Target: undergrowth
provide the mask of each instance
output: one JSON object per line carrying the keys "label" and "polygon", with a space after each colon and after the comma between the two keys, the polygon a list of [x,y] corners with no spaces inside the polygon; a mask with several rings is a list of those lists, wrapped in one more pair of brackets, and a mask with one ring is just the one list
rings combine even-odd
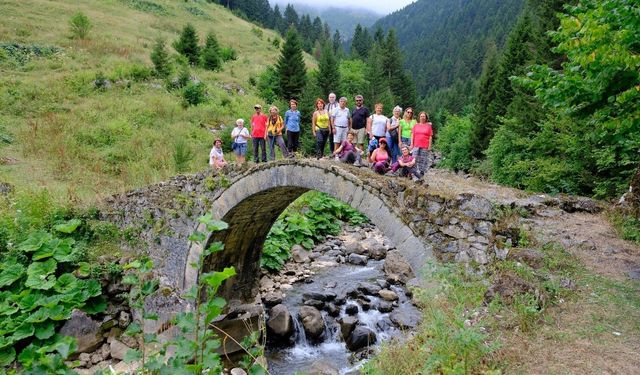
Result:
{"label": "undergrowth", "polygon": [[279,270],[291,256],[290,250],[292,246],[297,244],[311,250],[315,243],[322,242],[327,235],[335,235],[340,232],[341,226],[344,222],[354,225],[365,223],[369,220],[350,206],[331,197],[326,194],[317,192],[310,192],[301,196],[284,211],[272,227],[265,241],[261,261],[262,267],[271,270]]}
{"label": "undergrowth", "polygon": [[640,219],[632,215],[620,212],[614,211],[616,212],[610,212],[608,216],[619,236],[624,239],[635,242],[636,244],[640,244]]}

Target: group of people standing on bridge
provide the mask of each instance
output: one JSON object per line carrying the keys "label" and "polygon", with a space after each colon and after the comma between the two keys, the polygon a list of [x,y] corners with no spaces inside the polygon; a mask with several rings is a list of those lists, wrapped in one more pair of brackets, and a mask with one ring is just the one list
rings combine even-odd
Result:
{"label": "group of people standing on bridge", "polygon": [[[391,116],[385,116],[383,104],[375,103],[373,113],[365,106],[363,95],[355,95],[355,106],[350,110],[346,96],[338,99],[334,93],[330,93],[326,102],[319,97],[315,102],[315,106],[311,121],[311,129],[316,142],[316,159],[330,158],[358,166],[369,165],[377,173],[381,174],[405,176],[417,180],[421,179],[430,167],[433,160],[431,149],[433,130],[427,112],[419,112],[415,117],[412,106],[403,110],[399,105],[393,108]],[[275,160],[277,146],[285,158],[295,157],[299,149],[301,124],[301,114],[297,107],[297,101],[293,99],[289,101],[290,108],[285,112],[284,119],[279,113],[279,109],[275,106],[269,107],[269,115],[263,114],[261,104],[256,104],[250,122],[251,130],[247,129],[243,119],[238,119],[231,134],[233,151],[237,162],[241,164],[246,161],[247,145],[251,140],[253,148],[253,162],[258,163],[267,161],[267,144],[269,160]],[[214,168],[223,168],[227,163],[222,152],[222,140],[216,139],[210,154],[210,165]],[[329,155],[325,154],[328,145]]]}

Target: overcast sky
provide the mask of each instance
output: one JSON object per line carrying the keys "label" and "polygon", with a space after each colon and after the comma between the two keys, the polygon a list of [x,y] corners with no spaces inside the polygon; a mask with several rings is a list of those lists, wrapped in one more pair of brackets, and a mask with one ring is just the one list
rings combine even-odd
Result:
{"label": "overcast sky", "polygon": [[[405,6],[415,1],[415,0],[345,0],[338,2],[330,2],[331,5],[338,7],[363,7],[384,15],[388,14]],[[282,4],[293,3],[291,4],[301,3],[316,7],[324,7],[327,3],[320,2],[317,0],[271,0],[270,4]]]}

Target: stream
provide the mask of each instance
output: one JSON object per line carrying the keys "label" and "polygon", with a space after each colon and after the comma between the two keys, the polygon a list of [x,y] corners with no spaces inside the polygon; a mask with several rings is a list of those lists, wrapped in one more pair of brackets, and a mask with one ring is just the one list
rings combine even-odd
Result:
{"label": "stream", "polygon": [[[300,373],[311,374],[359,374],[358,369],[370,354],[375,352],[380,343],[396,338],[401,340],[419,322],[419,312],[411,302],[410,294],[398,279],[385,273],[384,266],[387,253],[395,248],[373,227],[347,228],[339,237],[329,237],[325,243],[318,245],[308,254],[294,254],[295,262],[289,262],[279,276],[262,280],[264,304],[271,307],[268,318],[268,341],[266,355],[271,373],[281,375]],[[287,328],[286,319],[278,319],[276,311],[286,311],[290,314],[292,330]]]}

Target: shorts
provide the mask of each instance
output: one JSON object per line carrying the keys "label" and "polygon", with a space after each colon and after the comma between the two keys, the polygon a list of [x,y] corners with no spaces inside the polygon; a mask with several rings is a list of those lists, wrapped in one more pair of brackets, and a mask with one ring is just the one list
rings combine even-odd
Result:
{"label": "shorts", "polygon": [[340,144],[347,139],[348,129],[347,127],[337,127],[336,125],[335,129],[335,133],[333,137],[333,139],[334,143],[338,143]]}
{"label": "shorts", "polygon": [[363,128],[359,129],[354,129],[353,132],[355,137],[354,142],[354,143],[359,144],[365,144],[366,132],[366,128]]}
{"label": "shorts", "polygon": [[244,143],[237,143],[237,146],[235,150],[234,149],[234,154],[238,156],[245,156],[247,151],[247,144],[246,142]]}

